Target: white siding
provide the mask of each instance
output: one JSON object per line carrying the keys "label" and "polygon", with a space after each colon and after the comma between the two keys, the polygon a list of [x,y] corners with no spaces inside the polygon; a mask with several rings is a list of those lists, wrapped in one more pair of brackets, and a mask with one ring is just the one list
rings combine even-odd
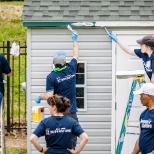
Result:
{"label": "white siding", "polygon": [[[84,150],[82,154],[111,154],[111,112],[112,90],[112,72],[111,74],[112,67],[112,63],[111,42],[108,37],[104,29],[95,29],[87,28],[85,29],[77,29],[78,33],[79,33],[78,42],[80,54],[80,61],[86,61],[87,65],[87,111],[78,112],[78,116],[80,123],[85,130],[89,136],[89,141]],[[34,29],[29,29],[28,39],[30,39],[28,46],[29,57],[28,64],[28,74],[29,78],[28,82],[31,87],[27,89],[30,91],[27,95],[28,110],[29,116],[31,113],[31,107],[35,105],[34,98],[37,94],[45,92],[45,81],[46,76],[52,69],[52,58],[55,51],[60,50],[65,50],[67,54],[67,61],[71,60],[73,51],[72,48],[73,46],[71,36],[71,32],[65,28],[57,29],[56,28],[50,29],[52,28]],[[28,131],[28,139],[29,141],[29,136],[36,127],[38,123],[33,123],[29,117],[28,120],[28,127],[31,131]],[[28,143],[29,154],[34,154],[38,153],[32,145]],[[40,144],[45,145],[44,139],[40,138]],[[45,108],[46,117],[50,114],[47,108]],[[40,103],[46,107],[46,101],[43,101]]]}

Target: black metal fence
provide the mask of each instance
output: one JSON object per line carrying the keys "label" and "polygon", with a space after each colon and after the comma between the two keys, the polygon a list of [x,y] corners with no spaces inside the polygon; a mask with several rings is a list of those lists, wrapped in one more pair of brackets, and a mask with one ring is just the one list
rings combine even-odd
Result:
{"label": "black metal fence", "polygon": [[13,74],[12,77],[8,77],[5,75],[4,74],[4,79],[6,82],[5,91],[5,95],[3,100],[4,102],[4,109],[5,123],[5,127],[7,130],[7,132],[13,131],[14,129],[18,129],[18,130],[22,129],[26,129],[27,123],[26,118],[27,114],[26,95],[26,91],[22,89],[22,83],[26,82],[26,78],[27,58],[27,50],[26,41],[24,44],[20,44],[20,42],[16,43],[20,46],[20,52],[19,56],[14,56],[10,54],[12,43],[9,41],[5,42],[2,42],[2,44],[0,44],[0,53],[4,55],[8,61],[12,70]]}

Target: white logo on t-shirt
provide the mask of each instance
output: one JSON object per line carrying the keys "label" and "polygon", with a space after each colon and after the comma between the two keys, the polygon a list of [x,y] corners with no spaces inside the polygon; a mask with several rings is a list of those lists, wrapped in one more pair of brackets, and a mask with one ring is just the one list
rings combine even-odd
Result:
{"label": "white logo on t-shirt", "polygon": [[71,75],[68,75],[63,78],[57,77],[57,82],[59,83],[63,81],[68,80],[76,76],[75,75],[75,74]]}
{"label": "white logo on t-shirt", "polygon": [[46,135],[54,134],[59,133],[65,133],[63,132],[67,133],[70,133],[71,131],[71,129],[61,128],[56,128],[55,130],[51,130],[47,128],[46,131]]}
{"label": "white logo on t-shirt", "polygon": [[151,65],[151,61],[147,61],[146,64],[143,60],[143,64],[144,66],[146,71],[148,72],[152,72]]}
{"label": "white logo on t-shirt", "polygon": [[152,128],[151,120],[150,119],[148,120],[142,120],[142,118],[140,122],[141,124],[141,128]]}

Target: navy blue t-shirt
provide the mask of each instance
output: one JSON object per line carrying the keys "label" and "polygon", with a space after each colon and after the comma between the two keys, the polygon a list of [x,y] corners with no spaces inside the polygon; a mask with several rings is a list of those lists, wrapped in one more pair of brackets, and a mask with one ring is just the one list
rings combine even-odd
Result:
{"label": "navy blue t-shirt", "polygon": [[135,49],[134,51],[136,55],[140,58],[142,58],[143,62],[143,65],[146,72],[150,80],[151,80],[152,74],[154,71],[154,53],[153,51],[150,57],[149,57],[147,53],[143,53],[142,54],[141,49]]}
{"label": "navy blue t-shirt", "polygon": [[140,117],[140,126],[141,132],[139,138],[139,146],[141,153],[141,154],[145,154],[150,153],[153,149],[154,151],[154,109],[150,110],[146,109],[147,110],[143,111]]}
{"label": "navy blue t-shirt", "polygon": [[33,133],[34,134],[39,137],[40,137],[45,135],[46,145],[47,147],[51,147],[44,153],[47,154],[70,154],[70,152],[66,149],[68,148],[72,149],[72,134],[79,136],[84,132],[80,125],[77,121],[70,117],[66,116],[53,116],[46,118],[42,121],[39,124]]}
{"label": "navy blue t-shirt", "polygon": [[61,95],[66,97],[70,99],[71,107],[69,110],[71,113],[75,113],[77,112],[76,101],[76,75],[77,65],[77,61],[74,57],[67,65],[66,69],[62,70],[63,71],[56,72],[52,71],[47,77],[46,82],[46,90],[47,92],[54,91],[55,94]]}
{"label": "navy blue t-shirt", "polygon": [[4,96],[4,88],[3,77],[3,73],[8,74],[11,72],[11,69],[8,63],[8,62],[2,54],[0,54],[0,91]]}

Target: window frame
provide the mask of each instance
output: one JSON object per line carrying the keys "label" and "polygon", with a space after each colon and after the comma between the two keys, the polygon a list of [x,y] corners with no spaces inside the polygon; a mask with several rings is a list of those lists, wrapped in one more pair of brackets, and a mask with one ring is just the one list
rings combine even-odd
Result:
{"label": "window frame", "polygon": [[[87,111],[87,66],[86,61],[78,61],[77,65],[78,64],[80,63],[84,63],[84,73],[81,74],[84,74],[84,84],[76,84],[76,88],[84,88],[84,108],[77,108],[79,112],[80,111]],[[78,74],[77,71],[76,74]],[[77,98],[76,99],[77,101]]]}

